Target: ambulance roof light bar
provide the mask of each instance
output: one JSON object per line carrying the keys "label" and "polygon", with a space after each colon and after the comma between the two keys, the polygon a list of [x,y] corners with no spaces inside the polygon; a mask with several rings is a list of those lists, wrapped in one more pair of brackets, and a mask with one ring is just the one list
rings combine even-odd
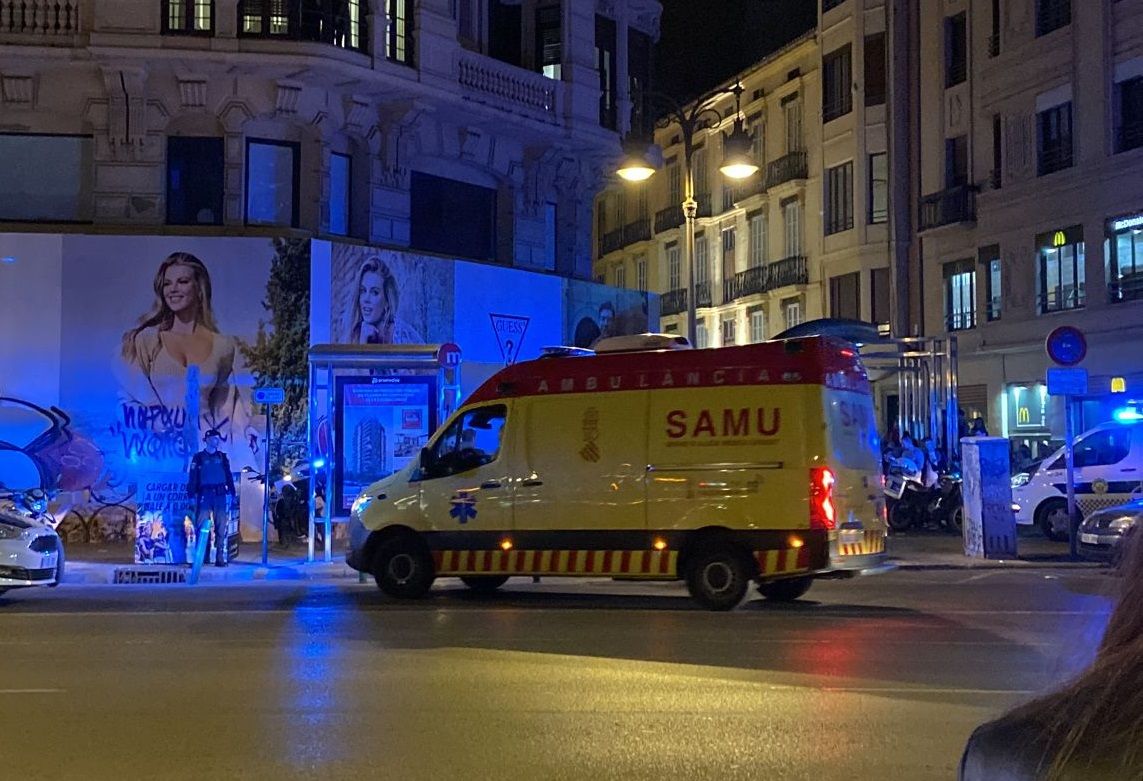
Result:
{"label": "ambulance roof light bar", "polygon": [[600,339],[594,347],[595,354],[629,352],[639,352],[669,350],[691,350],[691,345],[685,336],[674,334],[661,334],[645,333],[643,334],[617,336]]}

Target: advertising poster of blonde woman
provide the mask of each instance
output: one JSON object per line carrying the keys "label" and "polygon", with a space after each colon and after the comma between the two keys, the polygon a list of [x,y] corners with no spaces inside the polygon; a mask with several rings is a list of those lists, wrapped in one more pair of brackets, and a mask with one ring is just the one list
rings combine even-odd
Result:
{"label": "advertising poster of blonde woman", "polygon": [[426,256],[354,245],[336,244],[332,248],[332,335],[337,342],[351,344],[411,344],[438,343],[452,340],[454,266],[446,260]]}
{"label": "advertising poster of blonde woman", "polygon": [[[171,496],[170,485],[184,483],[191,457],[203,446],[203,433],[217,428],[233,471],[248,466],[261,471],[263,419],[252,406],[253,378],[243,351],[257,340],[260,321],[271,319],[263,304],[275,248],[271,240],[198,237],[64,237],[60,373],[60,405],[71,418],[73,429],[92,439],[103,455],[104,472],[87,495],[88,506],[74,506],[79,516],[90,516],[109,500],[131,509],[140,529],[161,533],[162,525],[145,523],[144,515],[158,513],[148,497]],[[162,540],[142,541],[162,555]]]}

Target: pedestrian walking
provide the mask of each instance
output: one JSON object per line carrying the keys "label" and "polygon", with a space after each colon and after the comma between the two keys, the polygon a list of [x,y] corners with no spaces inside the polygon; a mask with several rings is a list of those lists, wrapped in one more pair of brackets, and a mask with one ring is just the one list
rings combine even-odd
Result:
{"label": "pedestrian walking", "polygon": [[218,449],[222,437],[217,429],[209,429],[204,436],[205,447],[193,456],[189,469],[187,489],[189,498],[195,503],[195,529],[197,535],[209,534],[213,525],[215,536],[215,566],[224,568],[227,564],[228,499],[235,497],[235,488],[227,455]]}
{"label": "pedestrian walking", "polygon": [[1029,703],[977,729],[969,739],[960,767],[960,781],[1096,781],[1143,780],[1143,586],[1143,534],[1136,531],[1120,542],[1127,547],[1121,565],[1121,594],[1093,663],[1074,682],[1060,690]]}

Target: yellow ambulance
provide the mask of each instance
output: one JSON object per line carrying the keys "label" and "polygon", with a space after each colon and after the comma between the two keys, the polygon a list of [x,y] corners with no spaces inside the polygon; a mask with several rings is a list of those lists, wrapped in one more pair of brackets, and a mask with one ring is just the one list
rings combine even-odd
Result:
{"label": "yellow ambulance", "polygon": [[823,337],[691,351],[679,337],[648,335],[605,340],[593,353],[563,352],[507,367],[485,382],[433,436],[419,457],[402,470],[368,487],[355,501],[351,512],[349,566],[373,575],[382,592],[401,599],[424,596],[436,577],[455,576],[477,591],[495,590],[512,576],[558,576],[685,580],[691,595],[708,609],[725,610],[740,604],[751,580],[768,599],[793,600],[805,594],[816,576],[845,577],[884,569],[886,529],[875,419],[867,376],[851,344]]}

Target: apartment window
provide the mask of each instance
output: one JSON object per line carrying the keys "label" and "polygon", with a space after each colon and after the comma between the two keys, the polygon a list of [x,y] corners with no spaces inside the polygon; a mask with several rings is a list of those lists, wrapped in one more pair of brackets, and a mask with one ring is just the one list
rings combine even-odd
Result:
{"label": "apartment window", "polygon": [[672,160],[668,160],[667,167],[668,195],[668,205],[673,207],[681,203],[682,199],[681,174],[680,166]]}
{"label": "apartment window", "polygon": [[751,269],[762,266],[768,261],[767,244],[767,220],[765,212],[759,212],[750,216],[748,220],[749,238],[750,243],[748,264]]}
{"label": "apartment window", "polygon": [[705,198],[709,198],[709,188],[707,158],[707,151],[705,146],[697,146],[694,151],[692,157],[693,170],[695,193],[695,199],[701,201]]}
{"label": "apartment window", "polygon": [[966,81],[967,71],[967,37],[966,14],[962,12],[945,19],[945,88],[953,87]]}
{"label": "apartment window", "polygon": [[167,142],[167,188],[166,193],[167,223],[173,225],[221,225],[223,221],[224,173],[224,142],[222,138],[210,137],[168,137]]}
{"label": "apartment window", "polygon": [[635,261],[636,277],[636,290],[645,291],[648,289],[647,284],[647,262],[645,256],[639,255]]}
{"label": "apartment window", "polygon": [[764,125],[762,121],[758,120],[753,124],[751,134],[751,154],[754,160],[761,168],[765,168],[765,142]]}
{"label": "apartment window", "polygon": [[976,326],[975,301],[975,269],[972,260],[968,260],[944,265],[945,292],[946,328],[949,332],[971,329]]}
{"label": "apartment window", "polygon": [[1109,221],[1105,246],[1106,268],[1110,302],[1116,302],[1143,299],[1143,214],[1136,213]]}
{"label": "apartment window", "polygon": [[748,319],[750,331],[750,343],[756,344],[766,340],[766,313],[764,308],[759,307],[748,310]]}
{"label": "apartment window", "polygon": [[990,57],[997,57],[1000,53],[1000,29],[1001,11],[1000,6],[1001,0],[991,0],[991,33],[988,42],[988,52]]}
{"label": "apartment window", "polygon": [[698,318],[696,321],[696,343],[695,347],[698,349],[706,349],[709,345],[709,339],[706,318]]}
{"label": "apartment window", "polygon": [[847,45],[824,56],[822,61],[823,75],[823,120],[827,122],[850,113],[852,109],[852,79],[851,46]]}
{"label": "apartment window", "polygon": [[1039,285],[1038,310],[1041,314],[1083,308],[1085,304],[1085,265],[1082,226],[1075,226],[1066,229],[1047,232],[1037,237],[1039,259],[1038,280]]}
{"label": "apartment window", "polygon": [[852,194],[853,176],[853,165],[851,161],[841,165],[827,169],[825,180],[826,189],[825,196],[826,208],[824,232],[828,235],[839,233],[853,228],[853,198]]}
{"label": "apartment window", "polygon": [[1118,100],[1118,113],[1119,125],[1117,135],[1117,151],[1122,152],[1143,146],[1143,77],[1136,77],[1117,84]]}
{"label": "apartment window", "polygon": [[737,344],[737,316],[732,313],[727,315],[723,315],[720,322],[722,342],[722,346],[733,346]]}
{"label": "apartment window", "polygon": [[842,4],[845,0],[822,0],[822,12],[824,13]]}
{"label": "apartment window", "polygon": [[163,32],[173,34],[209,34],[213,32],[214,0],[164,0],[163,7]]}
{"label": "apartment window", "polygon": [[710,279],[709,246],[706,235],[701,234],[696,236],[695,241],[695,280],[696,284],[701,284],[706,282]]}
{"label": "apartment window", "polygon": [[480,52],[481,42],[483,38],[480,9],[480,0],[454,0],[454,16],[458,24],[458,36],[465,48]]}
{"label": "apartment window", "polygon": [[299,144],[267,140],[247,139],[246,192],[246,223],[253,225],[270,225],[298,227],[299,180]]}
{"label": "apartment window", "polygon": [[615,21],[603,16],[595,15],[595,47],[600,90],[599,109],[599,121],[601,126],[611,130],[617,129],[617,73],[616,62],[617,40],[617,27]]}
{"label": "apartment window", "polygon": [[968,183],[968,171],[969,161],[967,136],[959,136],[946,140],[945,176],[947,189],[963,186]]}
{"label": "apartment window", "polygon": [[990,322],[1000,320],[1002,310],[1002,271],[998,244],[979,249],[978,260],[985,275],[986,291],[985,289],[986,320]]}
{"label": "apartment window", "polygon": [[804,316],[800,299],[787,299],[782,301],[783,316],[785,329],[789,329],[801,324],[804,320]]}
{"label": "apartment window", "polygon": [[537,69],[550,79],[559,80],[562,76],[562,51],[561,8],[556,5],[539,7],[535,10],[536,27],[535,31],[536,45]]}
{"label": "apartment window", "polygon": [[[238,0],[239,32],[240,36],[279,38],[319,42],[354,49],[368,49],[369,37],[365,28],[364,0],[343,0],[336,9],[330,4],[303,4],[301,8],[295,3],[287,3],[282,0]],[[403,8],[407,0],[391,0],[391,8],[398,5]],[[390,22],[394,19],[395,9],[390,11]]]}
{"label": "apartment window", "polygon": [[786,152],[790,153],[801,151],[803,147],[802,116],[802,103],[796,96],[792,99],[783,101],[782,106],[785,129]]}
{"label": "apartment window", "polygon": [[886,102],[887,88],[887,66],[886,37],[884,33],[878,33],[874,35],[866,36],[864,40],[864,83],[865,105],[870,106],[882,105]]}
{"label": "apartment window", "polygon": [[443,255],[489,260],[495,259],[497,250],[497,190],[433,175],[414,170],[410,176],[410,245],[412,249],[438,253]]}
{"label": "apartment window", "polygon": [[1072,102],[1067,102],[1039,112],[1037,116],[1038,134],[1038,175],[1042,176],[1071,167],[1073,162],[1072,117]]}
{"label": "apartment window", "polygon": [[678,334],[679,326],[677,323],[672,323],[664,326],[664,333],[671,334]]}
{"label": "apartment window", "polygon": [[879,325],[890,323],[890,307],[891,293],[890,272],[889,268],[871,269],[870,279],[871,321]]}
{"label": "apartment window", "polygon": [[723,266],[723,279],[731,279],[736,273],[736,229],[733,227],[728,227],[721,230]]}
{"label": "apartment window", "polygon": [[1002,124],[1000,115],[997,114],[992,116],[992,170],[990,176],[990,184],[993,189],[999,189],[1002,185],[1003,180],[1002,169],[1003,156],[1002,147]]}
{"label": "apartment window", "polygon": [[888,172],[887,153],[882,152],[869,155],[869,164],[868,223],[873,224],[879,224],[887,222],[888,216]]}
{"label": "apartment window", "polygon": [[330,157],[330,165],[329,180],[330,184],[329,203],[329,234],[348,236],[350,232],[351,176],[351,159],[349,155],[338,153],[332,153]]}
{"label": "apartment window", "polygon": [[614,286],[618,288],[626,288],[627,284],[626,277],[626,265],[621,263],[614,269]]}
{"label": "apartment window", "polygon": [[4,172],[0,179],[0,219],[14,221],[72,222],[90,220],[94,171],[93,156],[93,138],[88,136],[0,134],[0,160],[4,160]]}
{"label": "apartment window", "polygon": [[830,311],[831,317],[844,319],[861,320],[860,293],[860,272],[853,273],[832,277],[829,281]]}
{"label": "apartment window", "polygon": [[667,245],[666,251],[667,257],[667,290],[670,291],[681,289],[681,262],[680,249],[677,244]]}
{"label": "apartment window", "polygon": [[650,130],[654,122],[655,114],[651,93],[654,42],[650,36],[632,27],[628,27],[627,65],[631,106],[631,128],[640,132]]}
{"label": "apartment window", "polygon": [[1036,37],[1042,36],[1070,24],[1071,20],[1071,0],[1036,0]]}
{"label": "apartment window", "polygon": [[412,66],[414,62],[414,37],[413,20],[410,0],[387,0],[386,29],[385,43],[387,59],[393,62]]}
{"label": "apartment window", "polygon": [[784,227],[784,257],[793,257],[802,255],[801,214],[801,205],[797,198],[792,198],[781,204]]}

